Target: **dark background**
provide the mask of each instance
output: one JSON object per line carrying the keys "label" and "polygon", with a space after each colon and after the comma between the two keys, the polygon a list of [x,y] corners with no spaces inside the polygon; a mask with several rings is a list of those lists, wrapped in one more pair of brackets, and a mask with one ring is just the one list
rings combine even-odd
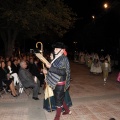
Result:
{"label": "dark background", "polygon": [[[50,37],[49,36],[39,35],[34,39],[23,40],[16,42],[16,47],[20,48],[22,52],[30,52],[28,51],[32,48],[35,49],[37,40],[42,42],[44,46],[44,50],[52,51],[51,50],[51,44],[52,44],[57,41],[62,41],[67,45],[67,49],[69,53],[70,52],[74,54],[74,51],[81,51],[96,52],[101,53],[101,49],[105,50],[104,51],[104,54],[108,53],[117,57],[118,55],[120,45],[119,41],[120,37],[120,5],[119,1],[115,0],[111,0],[107,1],[103,0],[64,0],[65,3],[72,8],[73,12],[75,12],[77,15],[77,20],[74,26],[75,27],[71,29],[62,37],[64,38],[60,38],[54,35]],[[106,2],[107,2],[109,6],[107,9],[103,8],[103,4]],[[2,46],[3,48],[3,43],[2,41],[0,45],[1,51],[3,51]],[[92,18],[92,15],[96,16],[95,17],[95,19]]]}
{"label": "dark background", "polygon": [[[77,21],[75,25],[75,28],[73,29],[64,36],[66,45],[67,44],[69,44],[69,50],[70,52],[72,48],[74,53],[74,51],[86,51],[90,53],[92,52],[96,52],[99,54],[104,54],[102,55],[110,54],[113,59],[119,59],[120,47],[120,5],[119,1],[115,0],[111,0],[107,1],[103,0],[83,0],[85,1],[78,0],[72,1],[74,0],[66,0],[66,2],[71,8],[72,6],[73,11],[77,13],[78,17]],[[106,9],[103,7],[104,3],[108,3],[108,8]],[[92,18],[92,15],[96,16],[95,17],[95,19]],[[105,51],[100,51],[103,50]]]}

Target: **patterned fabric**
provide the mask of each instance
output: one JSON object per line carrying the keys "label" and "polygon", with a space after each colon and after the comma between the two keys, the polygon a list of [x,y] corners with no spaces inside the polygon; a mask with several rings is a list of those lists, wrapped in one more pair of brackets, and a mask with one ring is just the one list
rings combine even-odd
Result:
{"label": "patterned fabric", "polygon": [[69,88],[70,84],[70,66],[67,56],[65,62],[64,60],[66,71],[66,81],[65,90],[67,90]]}
{"label": "patterned fabric", "polygon": [[55,89],[56,84],[59,82],[61,77],[58,75],[54,73],[50,72],[48,72],[46,78],[47,82],[52,89]]}
{"label": "patterned fabric", "polygon": [[[69,87],[70,83],[70,67],[68,59],[66,56],[63,55],[58,58],[53,62],[51,68],[52,66],[59,69],[65,69],[66,71],[66,84],[65,89],[67,89]],[[53,88],[51,89],[55,89],[55,87],[60,80],[61,78],[61,76],[52,72],[48,71],[47,75],[46,76],[47,83]]]}

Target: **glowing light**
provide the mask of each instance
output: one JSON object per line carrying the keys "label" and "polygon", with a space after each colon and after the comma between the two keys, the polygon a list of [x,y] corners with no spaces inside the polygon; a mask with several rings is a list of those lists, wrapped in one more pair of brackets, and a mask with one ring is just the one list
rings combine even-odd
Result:
{"label": "glowing light", "polygon": [[95,19],[95,16],[93,14],[92,18]]}
{"label": "glowing light", "polygon": [[74,41],[73,43],[75,44],[78,43]]}
{"label": "glowing light", "polygon": [[108,8],[108,4],[106,2],[104,5],[105,10],[106,9]]}

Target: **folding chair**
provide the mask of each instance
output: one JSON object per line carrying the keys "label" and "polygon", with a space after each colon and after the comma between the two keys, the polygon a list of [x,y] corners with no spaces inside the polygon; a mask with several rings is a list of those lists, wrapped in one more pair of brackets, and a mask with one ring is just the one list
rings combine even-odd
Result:
{"label": "folding chair", "polygon": [[2,94],[3,90],[4,89],[0,89],[0,97],[3,98]]}
{"label": "folding chair", "polygon": [[1,94],[5,94],[3,93],[7,94],[6,87],[7,86],[2,86],[0,89],[0,97],[3,98],[3,95]]}
{"label": "folding chair", "polygon": [[[30,95],[32,91],[31,92],[32,88],[28,87],[29,88],[24,87],[22,83],[21,82],[20,80],[19,83],[19,94],[22,94],[24,91],[29,98],[29,94]],[[27,91],[28,91],[28,92],[27,93]]]}

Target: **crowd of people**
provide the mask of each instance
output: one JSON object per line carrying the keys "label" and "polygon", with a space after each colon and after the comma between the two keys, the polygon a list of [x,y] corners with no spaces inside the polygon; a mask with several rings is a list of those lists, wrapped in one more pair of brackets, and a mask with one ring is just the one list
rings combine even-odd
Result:
{"label": "crowd of people", "polygon": [[[32,54],[28,56],[23,54],[21,57],[15,57],[17,56],[3,58],[1,55],[0,60],[0,89],[3,89],[4,86],[6,86],[6,90],[9,92],[11,92],[11,94],[13,97],[17,97],[19,95],[19,91],[16,90],[17,86],[18,84],[18,86],[22,84],[23,87],[26,88],[30,87],[33,88],[33,99],[37,100],[39,99],[38,96],[40,93],[40,88],[44,82],[44,75],[42,73],[41,61],[35,57],[36,56]],[[37,80],[34,79],[37,78]]]}
{"label": "crowd of people", "polygon": [[100,55],[96,53],[91,53],[91,54],[83,52],[79,52],[81,53],[77,54],[77,58],[75,55],[74,60],[74,61],[80,63],[80,64],[84,64],[89,68],[90,72],[96,75],[98,75],[102,73],[103,75],[103,80],[105,84],[109,74],[110,73],[112,72],[112,67],[111,58],[109,54],[104,55]]}
{"label": "crowd of people", "polygon": [[[64,48],[66,48],[64,44],[60,42],[59,42],[53,45],[54,52],[53,50],[53,53],[52,51],[48,60],[49,61],[43,68],[43,65],[41,61],[33,54],[32,53],[28,55],[23,54],[19,57],[15,57],[17,56],[3,58],[1,55],[0,60],[0,89],[3,89],[4,85],[6,86],[6,90],[10,92],[13,97],[15,97],[19,96],[19,91],[15,90],[17,85],[21,86],[20,85],[24,88],[32,88],[33,92],[33,94],[32,98],[35,100],[39,100],[38,94],[39,96],[40,94],[40,86],[41,88],[43,84],[44,85],[44,89],[46,93],[50,95],[46,97],[45,98],[43,104],[43,108],[49,112],[52,111],[56,110],[56,114],[54,120],[60,120],[61,111],[63,115],[70,114],[73,112],[69,109],[72,105],[72,102],[69,94],[70,80],[71,79],[70,74],[70,65],[69,61],[67,57],[67,53]],[[80,64],[84,64],[89,68],[91,73],[96,74],[104,73],[103,74],[103,78],[105,84],[108,76],[108,75],[111,71],[111,62],[110,55],[103,56],[102,54],[101,58],[97,53],[90,54],[82,52],[80,52],[77,57],[77,59],[75,55],[74,61],[76,62],[76,61],[80,63]],[[49,92],[51,91],[52,93],[47,93],[49,88]],[[114,119],[115,118],[111,118],[110,120]]]}
{"label": "crowd of people", "polygon": [[54,120],[60,120],[61,111],[63,115],[70,114],[72,113],[69,107],[72,106],[72,102],[69,94],[70,80],[70,66],[69,61],[67,57],[67,53],[65,50],[65,46],[63,43],[59,42],[58,42],[52,46],[54,50],[53,51],[50,56],[51,59],[47,60],[50,62],[47,64],[46,63],[44,68],[42,65],[42,62],[37,58],[35,54],[25,55],[24,54],[19,57],[15,57],[17,56],[3,58],[1,55],[0,60],[0,89],[3,89],[4,85],[7,86],[7,91],[10,91],[12,96],[15,97],[19,96],[19,92],[16,90],[16,86],[19,85],[23,87],[24,88],[32,88],[33,92],[33,94],[32,98],[35,100],[39,100],[39,99],[38,95],[41,94],[40,91],[40,87],[42,87],[42,85],[46,85],[45,88],[45,89],[49,87],[53,92],[54,93],[52,97],[48,96],[48,98],[46,99],[44,99],[44,103],[43,108],[47,110],[47,111],[51,111],[56,110],[56,114]]}

